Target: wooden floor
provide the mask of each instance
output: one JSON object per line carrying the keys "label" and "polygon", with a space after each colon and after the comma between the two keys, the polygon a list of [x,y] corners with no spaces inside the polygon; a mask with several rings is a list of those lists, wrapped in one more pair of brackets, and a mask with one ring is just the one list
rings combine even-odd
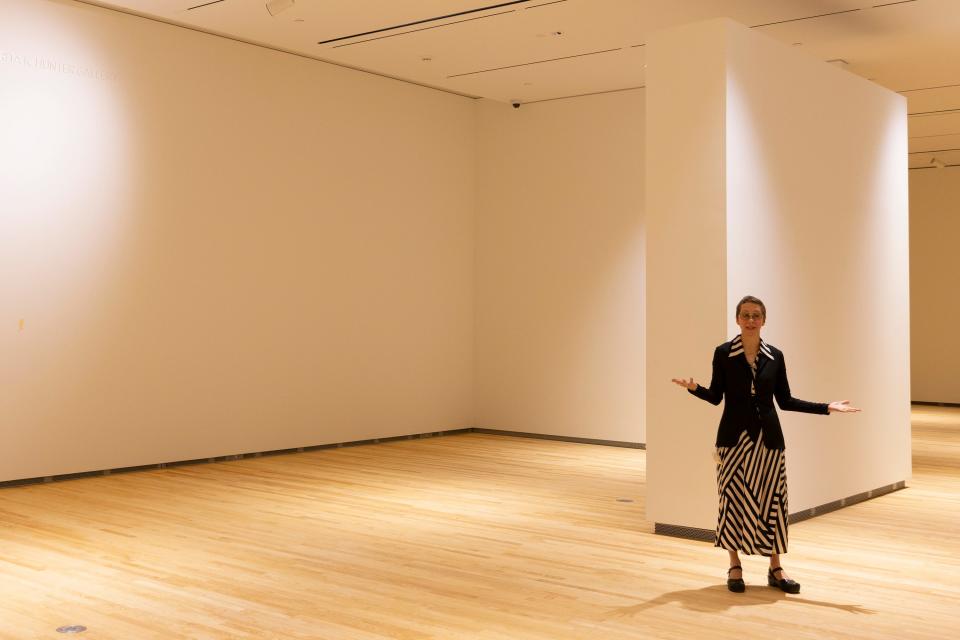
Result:
{"label": "wooden floor", "polygon": [[[724,586],[725,555],[706,543],[655,536],[643,518],[645,452],[638,450],[477,434],[396,442],[0,489],[0,638],[175,639],[440,639],[515,640],[696,638],[940,639],[960,637],[960,409],[918,408],[914,412],[914,475],[908,489],[793,525],[787,566],[804,587],[800,596],[789,596],[763,586],[764,559],[746,558],[747,593],[731,595]],[[54,630],[68,624],[85,624],[87,632],[69,637]]]}

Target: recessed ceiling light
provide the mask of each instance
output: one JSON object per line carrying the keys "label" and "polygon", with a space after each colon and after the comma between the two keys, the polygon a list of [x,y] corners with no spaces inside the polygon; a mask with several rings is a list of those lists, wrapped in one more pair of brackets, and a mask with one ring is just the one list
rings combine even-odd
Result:
{"label": "recessed ceiling light", "polygon": [[267,0],[265,6],[268,12],[271,16],[275,16],[282,12],[292,8],[295,4],[295,0]]}

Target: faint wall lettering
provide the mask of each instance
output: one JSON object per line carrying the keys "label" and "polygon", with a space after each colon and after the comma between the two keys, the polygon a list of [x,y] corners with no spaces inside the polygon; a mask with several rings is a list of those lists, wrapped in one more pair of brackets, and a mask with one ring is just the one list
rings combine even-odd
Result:
{"label": "faint wall lettering", "polygon": [[36,70],[101,80],[117,80],[117,74],[97,69],[80,64],[74,64],[42,56],[21,54],[13,51],[0,50],[0,65],[13,65]]}

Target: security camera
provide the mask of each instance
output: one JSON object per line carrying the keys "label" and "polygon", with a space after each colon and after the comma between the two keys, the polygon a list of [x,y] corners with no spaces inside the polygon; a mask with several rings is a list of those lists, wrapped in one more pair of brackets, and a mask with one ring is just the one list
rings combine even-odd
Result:
{"label": "security camera", "polygon": [[521,102],[517,100],[513,100],[511,103],[514,109],[519,109],[521,105]]}

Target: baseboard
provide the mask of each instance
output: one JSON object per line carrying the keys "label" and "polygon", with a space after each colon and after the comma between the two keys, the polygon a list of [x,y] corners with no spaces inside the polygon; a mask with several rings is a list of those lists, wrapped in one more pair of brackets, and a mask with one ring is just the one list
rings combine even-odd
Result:
{"label": "baseboard", "polygon": [[645,449],[645,443],[637,443],[530,433],[467,427],[456,429],[326,444],[211,457],[206,458],[183,460],[144,465],[88,471],[5,481],[0,481],[0,488],[53,482],[148,470],[153,470],[188,465],[230,461],[274,455],[281,455],[326,449],[367,445],[393,441],[428,438],[476,432],[496,435],[566,441],[578,443]]}
{"label": "baseboard", "polygon": [[705,529],[680,525],[674,525],[654,522],[654,534],[663,535],[713,543],[715,540],[715,531],[711,529]]}
{"label": "baseboard", "polygon": [[[801,511],[789,514],[788,522],[792,524],[821,515],[905,488],[905,481],[900,481],[895,483]],[[654,533],[664,535],[714,543],[715,539],[715,530],[654,522]]]}
{"label": "baseboard", "polygon": [[266,456],[291,454],[317,450],[367,445],[395,441],[428,438],[473,432],[473,428],[463,428],[448,430],[334,443],[265,451],[226,455],[206,458],[173,461],[153,464],[106,469],[4,481],[0,481],[0,488],[53,482],[149,470],[154,470],[189,465],[239,460]]}
{"label": "baseboard", "polygon": [[538,439],[560,441],[577,443],[640,449],[646,449],[645,443],[608,440],[566,436],[534,433],[482,428],[474,428],[470,430],[476,433]]}
{"label": "baseboard", "polygon": [[893,484],[864,492],[845,498],[798,512],[790,514],[789,521],[791,524],[846,507],[861,502],[897,491],[906,488],[905,481],[900,481]]}

